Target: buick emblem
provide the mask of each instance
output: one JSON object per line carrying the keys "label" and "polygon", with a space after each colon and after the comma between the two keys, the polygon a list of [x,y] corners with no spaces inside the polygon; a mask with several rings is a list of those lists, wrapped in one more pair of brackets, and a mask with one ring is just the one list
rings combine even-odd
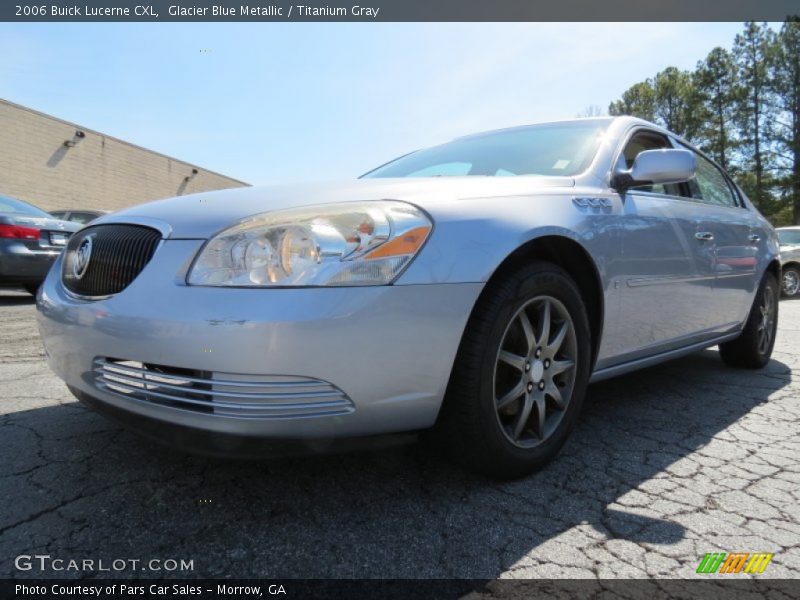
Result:
{"label": "buick emblem", "polygon": [[77,250],[73,261],[72,268],[73,274],[76,279],[81,279],[85,274],[88,268],[91,256],[92,248],[92,236],[88,236],[81,242]]}

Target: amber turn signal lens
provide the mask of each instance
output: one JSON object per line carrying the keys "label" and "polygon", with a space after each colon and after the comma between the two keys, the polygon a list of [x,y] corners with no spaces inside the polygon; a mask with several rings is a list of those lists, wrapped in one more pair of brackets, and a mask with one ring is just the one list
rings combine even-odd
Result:
{"label": "amber turn signal lens", "polygon": [[368,254],[364,256],[364,260],[370,260],[395,256],[408,255],[414,254],[422,245],[430,232],[431,227],[421,226],[412,229],[405,233],[383,244]]}

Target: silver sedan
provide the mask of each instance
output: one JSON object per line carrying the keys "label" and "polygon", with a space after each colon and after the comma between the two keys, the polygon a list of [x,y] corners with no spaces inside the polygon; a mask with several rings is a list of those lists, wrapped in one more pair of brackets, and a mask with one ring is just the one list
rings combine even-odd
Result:
{"label": "silver sedan", "polygon": [[209,192],[141,205],[101,218],[75,235],[45,282],[38,300],[40,330],[50,365],[80,400],[149,437],[205,453],[235,454],[332,447],[334,442],[423,430],[458,461],[496,477],[521,477],[553,458],[576,423],[588,384],[719,344],[722,360],[735,367],[760,368],[771,358],[777,322],[780,269],[777,234],[734,183],[712,160],[678,137],[647,122],[623,117],[554,122],[473,135],[403,156],[351,182]]}

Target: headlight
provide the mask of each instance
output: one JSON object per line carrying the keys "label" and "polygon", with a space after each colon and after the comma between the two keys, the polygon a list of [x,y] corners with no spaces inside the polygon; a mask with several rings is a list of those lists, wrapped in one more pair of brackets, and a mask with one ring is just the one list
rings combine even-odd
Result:
{"label": "headlight", "polygon": [[394,280],[410,262],[425,242],[432,228],[432,222],[423,212],[412,205],[397,201],[377,201],[358,203],[346,203],[272,212],[251,217],[209,239],[195,260],[187,280],[190,285],[259,287],[282,286],[348,286],[388,284]]}

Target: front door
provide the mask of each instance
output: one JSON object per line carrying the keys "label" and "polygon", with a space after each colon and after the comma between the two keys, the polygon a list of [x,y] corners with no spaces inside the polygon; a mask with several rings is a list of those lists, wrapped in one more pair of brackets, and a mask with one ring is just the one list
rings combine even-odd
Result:
{"label": "front door", "polygon": [[[681,185],[644,185],[629,190],[623,197],[622,234],[622,264],[620,268],[624,275],[620,291],[620,335],[615,337],[619,345],[615,353],[618,362],[626,362],[700,341],[708,328],[714,311],[713,292],[714,278],[711,272],[714,259],[714,249],[696,238],[705,212],[702,204],[681,196]],[[629,169],[640,151],[672,147],[671,142],[662,134],[648,130],[641,130],[633,134],[620,157]]]}
{"label": "front door", "polygon": [[714,309],[713,294],[714,277],[709,275],[714,259],[713,248],[696,239],[703,208],[673,196],[649,194],[634,191],[627,194],[624,200],[623,253],[625,284],[621,292],[621,315],[626,329],[627,359],[633,359],[685,345],[712,326]]}

